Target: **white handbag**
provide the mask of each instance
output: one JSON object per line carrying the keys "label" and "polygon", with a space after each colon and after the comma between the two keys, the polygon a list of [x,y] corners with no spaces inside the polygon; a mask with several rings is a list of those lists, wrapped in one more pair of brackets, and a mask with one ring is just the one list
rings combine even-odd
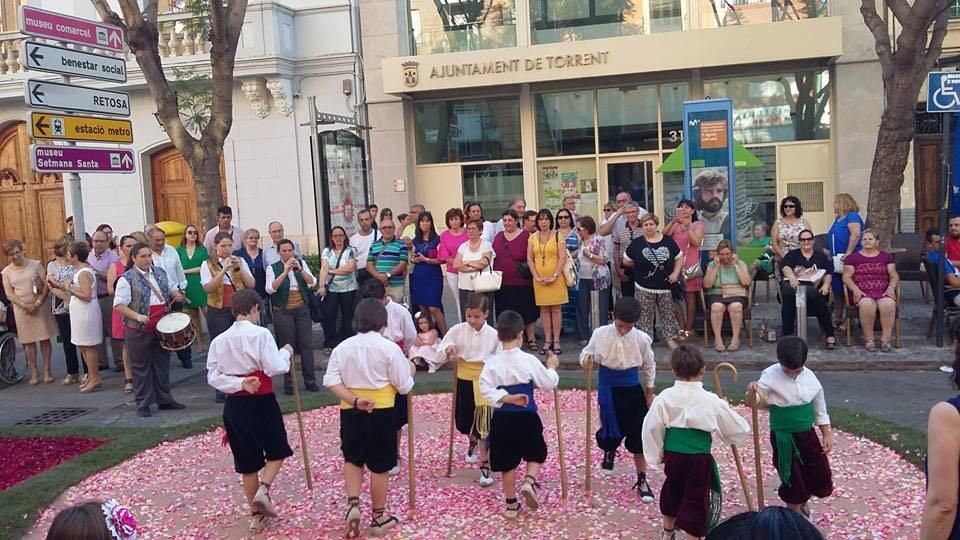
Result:
{"label": "white handbag", "polygon": [[483,293],[494,292],[500,290],[502,282],[502,272],[490,269],[488,272],[481,271],[476,273],[473,277],[473,288],[475,292]]}

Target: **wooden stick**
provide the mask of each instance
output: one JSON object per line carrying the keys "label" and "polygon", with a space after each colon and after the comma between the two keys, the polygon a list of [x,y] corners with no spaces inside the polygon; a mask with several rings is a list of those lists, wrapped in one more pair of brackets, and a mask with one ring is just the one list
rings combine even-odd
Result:
{"label": "wooden stick", "polygon": [[763,474],[762,469],[762,449],[760,441],[758,405],[756,402],[752,406],[752,424],[755,454],[756,484],[757,482],[757,508],[762,511],[764,507]]}
{"label": "wooden stick", "polygon": [[555,409],[557,433],[559,462],[560,466],[561,484],[562,504],[565,508],[568,498],[568,483],[564,455],[564,449],[562,437],[562,430],[560,410],[559,395],[558,390],[555,388],[553,392],[555,404]]}
{"label": "wooden stick", "polygon": [[303,420],[302,417],[302,408],[300,398],[297,375],[297,368],[295,359],[291,357],[291,367],[289,371],[294,394],[295,409],[298,426],[304,465],[304,473],[308,490],[312,491],[312,475]]}
{"label": "wooden stick", "polygon": [[[588,499],[592,498],[591,457],[591,450],[593,445],[592,434],[592,365],[586,369],[586,418],[585,451],[586,458],[585,477],[584,483],[586,494]],[[587,357],[592,363],[592,356]]]}
{"label": "wooden stick", "polygon": [[446,474],[447,477],[452,477],[452,471],[453,449],[455,429],[455,419],[458,385],[458,358],[454,358],[453,385],[451,396],[451,405],[449,431],[449,438]]}
{"label": "wooden stick", "polygon": [[407,396],[407,404],[408,422],[407,421],[408,440],[408,516],[412,516],[416,508],[415,469],[414,436],[414,413],[413,400],[414,396],[412,390]]}
{"label": "wooden stick", "polygon": [[[735,463],[748,510],[753,512],[754,508],[750,487],[744,471],[740,455],[736,445],[731,444],[731,449],[734,457]],[[738,373],[734,365],[726,362],[717,364],[713,371],[715,388],[718,396],[723,398],[723,393],[719,375],[719,371],[723,368],[731,370],[733,375],[734,382],[738,381]]]}

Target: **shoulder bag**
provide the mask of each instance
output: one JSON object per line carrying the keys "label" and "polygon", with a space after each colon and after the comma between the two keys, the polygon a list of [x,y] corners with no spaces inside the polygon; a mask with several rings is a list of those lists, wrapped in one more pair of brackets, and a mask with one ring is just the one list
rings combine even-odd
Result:
{"label": "shoulder bag", "polygon": [[[569,288],[574,288],[577,284],[577,278],[576,271],[573,260],[569,253],[568,253],[561,271],[566,285]],[[560,249],[566,250],[566,244],[561,245],[559,242],[559,232],[556,232],[556,237],[558,253]]]}
{"label": "shoulder bag", "polygon": [[518,262],[512,257],[512,253],[510,251],[510,245],[504,234],[504,239],[506,243],[506,248],[507,256],[515,266],[518,274],[523,278],[528,280],[532,279],[533,276],[527,261]]}

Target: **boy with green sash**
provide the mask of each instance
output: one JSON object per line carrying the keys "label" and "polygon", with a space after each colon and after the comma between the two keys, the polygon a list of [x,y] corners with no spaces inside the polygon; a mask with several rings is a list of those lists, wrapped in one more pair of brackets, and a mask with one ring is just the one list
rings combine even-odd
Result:
{"label": "boy with green sash", "polygon": [[[808,503],[811,496],[822,498],[832,495],[832,477],[828,456],[832,448],[832,434],[823,389],[815,374],[805,366],[808,348],[804,340],[796,336],[786,336],[777,343],[778,363],[763,370],[759,381],[748,384],[746,397],[747,403],[769,408],[773,460],[781,481],[778,494],[788,507],[810,518],[811,514]],[[819,427],[823,439],[822,444],[813,426]]]}
{"label": "boy with green sash", "polygon": [[704,360],[699,348],[681,344],[671,355],[671,367],[677,379],[673,386],[656,396],[644,420],[642,436],[644,456],[649,466],[656,468],[662,463],[665,479],[660,495],[660,510],[663,517],[662,540],[675,540],[677,527],[694,537],[704,537],[719,520],[722,505],[720,479],[715,460],[711,454],[712,435],[715,431],[726,444],[743,445],[751,431],[748,422],[733,410],[727,402],[703,388]]}

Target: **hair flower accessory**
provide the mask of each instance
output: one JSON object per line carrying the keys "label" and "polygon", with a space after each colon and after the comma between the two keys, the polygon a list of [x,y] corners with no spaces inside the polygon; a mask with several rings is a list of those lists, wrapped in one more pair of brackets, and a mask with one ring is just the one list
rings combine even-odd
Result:
{"label": "hair flower accessory", "polygon": [[101,508],[104,514],[106,525],[113,538],[117,540],[137,540],[137,522],[131,510],[126,506],[120,504],[114,498],[102,504]]}

